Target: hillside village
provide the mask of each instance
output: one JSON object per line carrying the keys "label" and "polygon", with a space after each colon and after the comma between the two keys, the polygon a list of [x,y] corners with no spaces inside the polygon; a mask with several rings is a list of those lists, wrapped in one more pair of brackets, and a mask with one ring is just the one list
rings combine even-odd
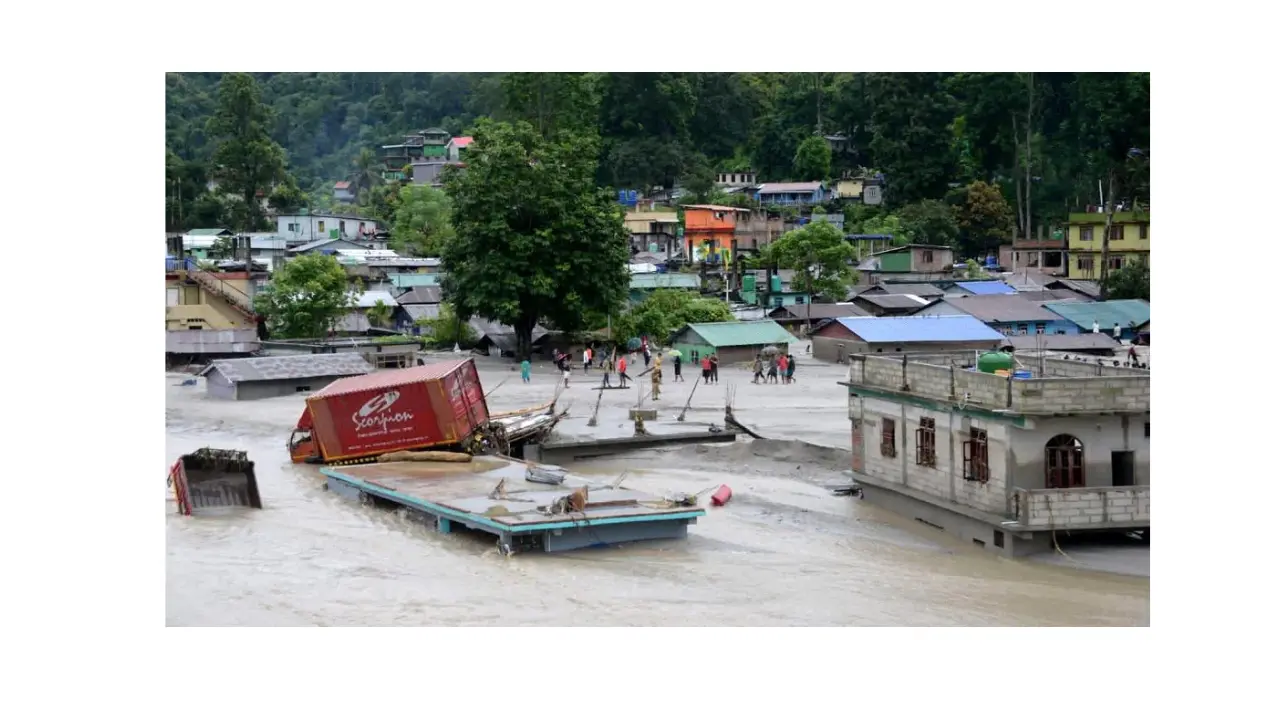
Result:
{"label": "hillside village", "polygon": [[[895,329],[874,343],[879,350],[902,352],[939,346],[1003,347],[1050,357],[1079,357],[1121,365],[1149,363],[1149,303],[1143,300],[1103,300],[1098,280],[1105,215],[1099,207],[1085,207],[1047,237],[1012,241],[985,258],[960,258],[953,247],[899,242],[891,235],[845,234],[855,253],[856,279],[839,298],[814,295],[793,283],[795,270],[752,267],[764,248],[787,233],[811,223],[826,222],[843,231],[845,214],[825,210],[881,203],[883,177],[846,178],[835,183],[754,183],[754,173],[724,173],[717,175],[717,184],[726,194],[748,196],[760,209],[708,204],[678,204],[679,191],[647,198],[619,192],[630,239],[630,307],[662,288],[722,300],[739,321],[776,323],[793,337],[811,342],[813,358],[835,362],[867,345],[850,320],[866,318],[918,319],[880,324]],[[355,303],[332,329],[333,337],[406,336],[428,342],[422,322],[437,317],[446,298],[440,284],[448,270],[438,258],[404,256],[392,249],[392,231],[375,218],[306,209],[268,217],[276,231],[238,234],[224,228],[199,228],[168,236],[166,266],[168,352],[174,362],[261,352],[263,336],[253,297],[288,260],[311,253],[333,256],[346,272]],[[466,149],[473,140],[428,130],[382,149],[387,179],[437,187],[443,166],[465,166]],[[1150,262],[1149,212],[1113,214],[1108,263],[1111,269]],[[511,328],[473,317],[474,345],[484,351],[510,352]],[[928,318],[959,315],[975,319],[973,336],[936,335]],[[546,358],[555,350],[568,351],[583,338],[560,336],[542,329],[537,347]],[[350,181],[338,181],[333,190],[336,201],[348,197]]]}

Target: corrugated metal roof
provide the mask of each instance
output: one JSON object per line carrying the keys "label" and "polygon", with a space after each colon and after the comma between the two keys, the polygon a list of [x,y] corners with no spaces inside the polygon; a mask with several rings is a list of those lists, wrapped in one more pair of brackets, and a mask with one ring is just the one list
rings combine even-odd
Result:
{"label": "corrugated metal roof", "polygon": [[631,275],[630,289],[652,289],[665,288],[690,289],[697,290],[700,286],[699,276],[693,274],[679,273],[647,273]]}
{"label": "corrugated metal roof", "polygon": [[813,192],[823,187],[823,183],[816,181],[810,182],[774,183],[765,183],[759,186],[758,193],[763,194]]}
{"label": "corrugated metal roof", "polygon": [[1005,337],[974,317],[966,315],[949,316],[913,316],[897,318],[889,317],[862,317],[840,318],[836,320],[862,340],[869,343],[902,342],[950,342],[999,341]]}
{"label": "corrugated metal roof", "polygon": [[1109,334],[1088,332],[1076,334],[1036,334],[1006,336],[1006,343],[1016,350],[1027,351],[1043,350],[1052,351],[1108,350],[1118,348],[1119,344]]}
{"label": "corrugated metal roof", "polygon": [[363,308],[372,308],[380,301],[393,308],[399,304],[389,291],[376,290],[374,291],[366,291],[360,294],[356,301],[356,307]]}
{"label": "corrugated metal roof", "polygon": [[416,321],[427,319],[434,319],[439,317],[439,312],[440,306],[437,304],[415,304],[413,305],[404,305],[403,308],[412,320]]}
{"label": "corrugated metal roof", "polygon": [[908,294],[925,298],[942,297],[945,293],[934,285],[921,283],[881,283],[863,290],[858,294]]}
{"label": "corrugated metal roof", "polygon": [[1045,322],[1060,321],[1062,317],[1036,303],[1019,295],[974,295],[976,296],[947,298],[941,305],[925,312],[936,315],[940,315],[948,312],[948,306],[958,312],[970,315],[986,323],[999,322]]}
{"label": "corrugated metal roof", "polygon": [[1089,302],[1087,297],[1075,291],[1066,289],[1052,290],[1019,291],[1018,297],[1031,301],[1039,303],[1058,302]]}
{"label": "corrugated metal roof", "polygon": [[396,297],[396,302],[403,306],[418,304],[437,304],[441,302],[442,298],[442,288],[438,286],[419,286],[411,290]]}
{"label": "corrugated metal roof", "polygon": [[401,289],[410,288],[439,286],[439,275],[432,273],[387,273],[387,280],[395,287]]}
{"label": "corrugated metal roof", "polygon": [[1054,283],[1061,284],[1063,287],[1075,290],[1088,296],[1095,299],[1101,297],[1101,290],[1098,282],[1083,280],[1075,280],[1067,278],[1056,279]]}
{"label": "corrugated metal roof", "polygon": [[884,309],[905,309],[920,308],[928,305],[930,301],[917,295],[905,294],[887,294],[881,295],[871,294],[858,296],[860,299]]}
{"label": "corrugated metal roof", "polygon": [[747,322],[727,322],[687,324],[684,330],[691,330],[713,347],[732,347],[764,345],[793,342],[795,338],[776,322],[767,319]]}
{"label": "corrugated metal roof", "polygon": [[406,368],[383,371],[358,377],[347,377],[335,381],[319,391],[312,394],[309,398],[329,397],[356,392],[380,389],[404,384],[442,378],[470,359],[453,360]]}
{"label": "corrugated metal roof", "polygon": [[968,281],[964,282],[956,282],[957,286],[975,295],[1009,295],[1017,292],[1014,288],[1000,281]]}
{"label": "corrugated metal roof", "polygon": [[772,310],[769,314],[770,318],[777,320],[809,320],[828,319],[842,317],[860,317],[869,316],[868,312],[853,303],[814,303],[809,305],[804,304],[790,305]]}
{"label": "corrugated metal roof", "polygon": [[347,375],[363,375],[375,369],[356,352],[339,353],[315,354],[214,360],[210,365],[200,371],[199,375],[206,375],[215,368],[232,382],[247,382]]}
{"label": "corrugated metal roof", "polygon": [[1126,330],[1132,324],[1140,326],[1150,321],[1150,304],[1145,300],[1112,300],[1100,302],[1065,302],[1044,304],[1046,308],[1074,323],[1083,329],[1091,330],[1095,319],[1103,330],[1109,330],[1117,323]]}
{"label": "corrugated metal roof", "polygon": [[334,183],[334,188],[339,190],[351,188],[350,187],[352,183],[349,181],[339,181]]}
{"label": "corrugated metal roof", "polygon": [[463,136],[452,138],[452,142],[455,147],[462,148],[468,147],[474,141],[472,136]]}
{"label": "corrugated metal roof", "polygon": [[394,257],[396,258],[377,258],[369,259],[367,263],[368,267],[435,267],[441,265],[441,261],[437,258]]}
{"label": "corrugated metal roof", "polygon": [[230,234],[229,230],[221,228],[200,228],[187,231],[184,235],[207,236],[216,236],[224,234]]}
{"label": "corrugated metal roof", "polygon": [[361,247],[351,241],[338,238],[325,238],[294,247],[291,252],[297,254],[319,249],[331,244],[340,243],[358,248]]}

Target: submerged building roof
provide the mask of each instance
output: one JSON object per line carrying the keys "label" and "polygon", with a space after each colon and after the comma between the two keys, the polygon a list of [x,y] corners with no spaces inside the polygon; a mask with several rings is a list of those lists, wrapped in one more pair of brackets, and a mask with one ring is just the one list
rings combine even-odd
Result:
{"label": "submerged building roof", "polygon": [[371,372],[375,369],[357,352],[306,354],[272,357],[261,357],[215,360],[199,372],[201,377],[216,369],[231,382],[246,382],[318,377],[363,375]]}
{"label": "submerged building roof", "polygon": [[868,343],[899,342],[950,342],[999,341],[1005,339],[1002,334],[992,329],[978,319],[968,315],[946,316],[868,317],[848,317],[835,320],[859,338]]}

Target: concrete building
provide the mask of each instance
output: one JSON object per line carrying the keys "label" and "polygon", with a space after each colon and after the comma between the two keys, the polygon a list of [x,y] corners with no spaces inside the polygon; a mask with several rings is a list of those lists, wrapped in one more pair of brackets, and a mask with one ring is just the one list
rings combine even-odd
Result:
{"label": "concrete building", "polygon": [[948,246],[917,244],[908,244],[871,253],[860,262],[857,269],[865,276],[868,284],[890,281],[907,282],[929,281],[950,279],[954,273],[954,251]]}
{"label": "concrete building", "polygon": [[1035,302],[1018,295],[977,295],[966,297],[950,297],[918,312],[914,316],[971,315],[1003,335],[1054,334],[1074,334],[1078,332],[1077,326],[1062,316]]}
{"label": "concrete building", "polygon": [[773,346],[784,352],[796,338],[771,319],[745,322],[692,323],[687,325],[676,333],[671,344],[689,361],[695,352],[701,357],[713,353],[717,354],[721,365],[750,362],[764,347]]}
{"label": "concrete building", "polygon": [[[1101,278],[1101,264],[1102,236],[1106,228],[1106,214],[1098,212],[1068,214],[1068,277],[1072,279],[1095,280]],[[1149,227],[1151,219],[1146,211],[1136,212],[1114,212],[1112,220],[1108,262],[1111,271],[1118,270],[1129,262],[1148,263],[1150,251]]]}
{"label": "concrete building", "polygon": [[748,170],[740,172],[718,172],[716,178],[715,185],[720,188],[733,187],[752,186],[756,184],[757,172]]}
{"label": "concrete building", "polygon": [[253,309],[253,298],[259,281],[265,279],[265,273],[237,272],[217,272],[200,270],[191,263],[175,264],[166,270],[166,305],[165,310],[166,352],[170,354],[198,356],[233,355],[256,351],[259,347],[257,314]]}
{"label": "concrete building", "polygon": [[206,390],[210,397],[229,400],[251,400],[318,391],[338,378],[371,373],[374,368],[359,355],[352,353],[335,353],[215,360],[197,374],[206,378]]}
{"label": "concrete building", "polygon": [[851,356],[862,353],[873,354],[885,353],[896,354],[919,352],[978,351],[999,349],[1005,341],[1003,336],[973,317],[961,315],[950,317],[842,317],[825,322],[816,328],[812,336],[814,358],[834,362],[843,362]]}
{"label": "concrete building", "polygon": [[469,136],[452,137],[446,145],[446,155],[448,160],[455,163],[461,162],[465,160],[467,150],[473,142],[473,137]]}
{"label": "concrete building", "polygon": [[282,214],[276,217],[277,227],[276,234],[294,242],[313,242],[326,239],[359,240],[372,238],[381,228],[377,220],[353,215],[303,211],[295,214]]}
{"label": "concrete building", "polygon": [[654,291],[660,289],[671,289],[688,291],[694,293],[699,292],[701,282],[698,275],[687,273],[636,273],[631,276],[629,295],[629,302],[634,305],[642,302]]}
{"label": "concrete building", "polygon": [[356,203],[358,198],[354,184],[349,180],[335,182],[333,189],[333,199],[336,203],[345,204],[352,204]]}
{"label": "concrete building", "polygon": [[729,265],[738,215],[749,211],[735,207],[714,205],[685,205],[685,225],[684,248],[687,258],[692,261],[706,261],[714,256],[718,258],[709,261],[725,266]]}
{"label": "concrete building", "polygon": [[625,216],[624,224],[631,236],[631,252],[651,252],[666,257],[679,253],[678,241],[679,227],[678,215],[674,212],[629,211]]}
{"label": "concrete building", "polygon": [[1044,360],[1045,375],[1027,379],[982,373],[964,366],[973,363],[972,352],[927,357],[856,355],[849,358],[848,392],[852,439],[852,471],[865,500],[984,548],[1012,556],[1052,550],[1057,534],[1145,530],[1150,528],[1150,375],[1141,371],[1060,360]]}
{"label": "concrete building", "polygon": [[737,250],[755,253],[762,249],[774,240],[778,239],[785,231],[785,224],[782,217],[770,217],[766,211],[744,211],[737,213],[733,239],[737,242]]}

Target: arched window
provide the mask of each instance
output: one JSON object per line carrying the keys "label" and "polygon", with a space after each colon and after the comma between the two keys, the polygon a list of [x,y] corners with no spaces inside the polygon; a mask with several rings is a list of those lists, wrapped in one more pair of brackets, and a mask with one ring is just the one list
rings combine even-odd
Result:
{"label": "arched window", "polygon": [[1070,434],[1061,434],[1050,439],[1046,446],[1045,470],[1046,474],[1046,488],[1085,487],[1083,455],[1083,446],[1080,440]]}

